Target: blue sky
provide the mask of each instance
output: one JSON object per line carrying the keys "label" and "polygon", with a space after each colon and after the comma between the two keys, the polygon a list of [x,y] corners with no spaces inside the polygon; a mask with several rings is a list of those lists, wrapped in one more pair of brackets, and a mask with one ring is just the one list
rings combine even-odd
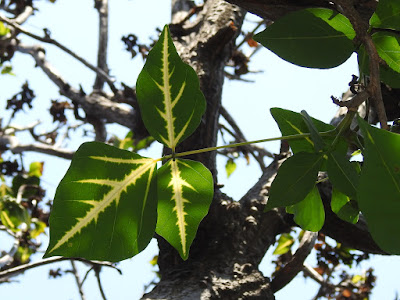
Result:
{"label": "blue sky", "polygon": [[[358,73],[355,56],[340,67],[329,70],[314,70],[297,67],[286,62],[264,49],[255,55],[250,66],[252,70],[264,71],[258,74],[250,74],[245,78],[257,81],[250,83],[226,80],[223,96],[223,104],[237,121],[246,136],[250,140],[279,136],[279,130],[269,113],[270,107],[280,107],[298,111],[305,109],[312,116],[327,122],[332,118],[337,109],[330,99],[331,95],[339,97],[346,88],[352,74]],[[118,80],[133,87],[144,61],[139,58],[132,60],[120,39],[123,34],[135,33],[141,42],[148,42],[150,37],[156,38],[155,27],[162,28],[170,19],[169,1],[151,0],[147,1],[122,0],[110,2],[109,67]],[[94,64],[96,60],[97,38],[97,15],[93,7],[93,1],[58,0],[54,6],[45,1],[36,1],[39,10],[35,15],[24,27],[40,35],[43,27],[50,28],[53,37]],[[34,109],[26,113],[20,112],[13,124],[27,125],[43,116],[42,112],[50,107],[50,99],[61,99],[57,89],[34,64],[33,60],[27,55],[16,54],[13,64],[15,77],[7,76],[0,77],[0,117],[4,117],[6,100],[19,91],[21,85],[29,78],[30,85],[35,91]],[[73,276],[67,275],[60,279],[48,279],[48,269],[60,267],[66,269],[70,268],[69,262],[55,265],[42,267],[28,272],[22,276],[14,277],[20,282],[0,285],[1,299],[38,299],[79,299]],[[145,251],[119,265],[125,275],[121,276],[114,270],[106,269],[101,274],[106,294],[109,299],[138,299],[143,291],[143,287],[154,279],[154,268],[148,263],[158,251],[154,240]],[[218,161],[219,183],[224,184],[223,191],[238,200],[256,181],[261,174],[253,160],[249,166],[243,159],[238,162],[238,168],[228,180],[225,174],[225,164],[226,160],[222,158]],[[73,86],[78,87],[80,83],[89,92],[94,81],[93,73],[52,45],[45,45],[48,59]],[[400,259],[396,257],[376,257],[368,264],[362,265],[362,269],[366,270],[370,264],[376,269],[378,276],[378,285],[372,299],[393,299],[396,287],[399,294],[398,273],[400,266]],[[33,161],[45,161],[43,180],[49,200],[53,198],[56,186],[65,173],[69,165],[68,161],[37,154],[30,154],[25,157],[26,166]],[[318,285],[300,276],[286,288],[276,295],[277,299],[311,299],[317,291]],[[95,278],[92,273],[83,287],[88,300],[100,299]],[[73,140],[66,145],[70,149],[76,149],[86,139],[82,137],[82,130],[72,134]],[[273,270],[269,253],[261,265],[261,269],[267,277]],[[127,130],[115,125],[109,125],[108,130],[123,138]],[[159,157],[161,148],[158,144],[142,155]],[[0,250],[8,250],[11,246],[11,241],[0,235]],[[52,128],[50,116],[46,118],[39,129],[48,130]],[[268,151],[278,152],[278,143],[265,144]],[[82,278],[88,268],[78,263]],[[37,43],[31,39],[24,38],[25,43]],[[40,255],[36,255],[34,259],[40,259]],[[47,242],[43,239],[44,249]],[[36,295],[35,290],[41,291]],[[314,261],[310,258],[310,265]]]}

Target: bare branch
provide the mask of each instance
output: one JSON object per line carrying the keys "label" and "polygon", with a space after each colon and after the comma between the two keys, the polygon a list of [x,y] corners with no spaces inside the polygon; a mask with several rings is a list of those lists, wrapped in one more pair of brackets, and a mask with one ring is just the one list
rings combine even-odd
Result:
{"label": "bare branch", "polygon": [[98,119],[103,120],[108,123],[116,123],[129,128],[134,129],[141,126],[137,113],[133,109],[121,104],[115,102],[108,99],[104,93],[94,93],[90,95],[84,95],[78,90],[72,87],[58,72],[47,60],[43,49],[39,46],[29,46],[20,43],[17,47],[18,51],[29,54],[35,59],[36,63],[44,72],[48,77],[51,80],[59,87],[61,94],[71,99],[74,104],[82,107],[84,111],[90,115],[94,115]]}
{"label": "bare branch", "polygon": [[104,80],[107,82],[111,89],[115,94],[118,94],[118,89],[113,85],[115,80],[110,77],[101,69],[94,66],[71,50],[66,47],[55,40],[49,37],[50,36],[41,37],[28,31],[12,20],[0,14],[0,21],[1,21],[11,26],[21,32],[37,40],[41,41],[45,43],[53,44],[79,61],[87,67],[93,71]]}
{"label": "bare branch", "polygon": [[16,136],[9,136],[5,135],[5,136],[0,135],[0,146],[5,149],[12,151],[15,154],[19,154],[28,151],[36,152],[56,156],[62,158],[68,159],[72,159],[73,155],[74,155],[74,151],[69,150],[45,144],[38,142],[31,144],[20,144]]}
{"label": "bare branch", "polygon": [[381,89],[379,65],[380,58],[372,39],[368,32],[369,26],[368,22],[362,19],[362,18],[358,12],[354,7],[354,3],[352,1],[344,0],[335,0],[334,2],[342,12],[350,21],[353,26],[356,33],[356,40],[362,42],[369,57],[370,62],[369,66],[370,76],[370,81],[367,87],[368,92],[373,101],[377,113],[381,128],[388,130],[387,118],[383,101]]}
{"label": "bare branch", "polygon": [[14,259],[14,256],[17,251],[20,244],[18,239],[15,239],[15,240],[12,247],[9,252],[4,255],[5,256],[0,257],[0,269],[12,263]]}
{"label": "bare branch", "polygon": [[303,236],[300,243],[299,247],[295,253],[292,258],[283,268],[278,271],[274,277],[271,282],[271,287],[275,293],[291,282],[298,273],[303,270],[303,265],[305,260],[312,250],[318,235],[316,232],[306,231]]}
{"label": "bare branch", "polygon": [[[259,164],[262,171],[263,171],[267,168],[266,167],[263,160],[264,156],[270,157],[274,157],[272,153],[269,152],[263,148],[255,145],[245,145],[247,146],[242,146],[248,151],[248,153],[249,151]],[[225,108],[221,106],[220,109],[220,113],[236,133],[234,136],[237,142],[245,142],[247,141],[244,135],[239,127],[233,118]],[[254,152],[258,151],[258,155]]]}
{"label": "bare branch", "polygon": [[81,299],[84,300],[86,299],[85,295],[82,288],[82,281],[80,279],[77,268],[76,267],[75,262],[72,260],[70,260],[72,269],[71,272],[73,273],[78,289]]}
{"label": "bare branch", "polygon": [[100,292],[103,299],[103,300],[107,300],[106,297],[104,290],[102,286],[101,280],[100,278],[101,266],[97,266],[99,265],[95,266],[94,267],[95,275],[96,277]]}
{"label": "bare branch", "polygon": [[0,272],[0,279],[3,278],[15,276],[28,270],[31,269],[53,263],[69,260],[81,261],[90,265],[98,265],[112,268],[116,270],[122,275],[122,271],[114,266],[114,264],[110,262],[94,261],[92,261],[80,258],[57,257],[52,257],[50,258],[44,259],[40,261],[32,263],[22,265],[12,268]]}
{"label": "bare branch", "polygon": [[[95,0],[95,7],[99,13],[99,40],[97,62],[97,67],[101,70],[107,75],[109,71],[107,64],[107,56],[108,34],[108,0]],[[102,90],[105,81],[104,77],[97,74],[93,88],[97,90]]]}
{"label": "bare branch", "polygon": [[23,12],[17,16],[14,20],[17,24],[22,24],[33,14],[33,10],[34,11],[32,6],[26,6]]}
{"label": "bare branch", "polygon": [[323,277],[309,265],[305,263],[303,265],[303,272],[315,281],[321,285],[326,284]]}

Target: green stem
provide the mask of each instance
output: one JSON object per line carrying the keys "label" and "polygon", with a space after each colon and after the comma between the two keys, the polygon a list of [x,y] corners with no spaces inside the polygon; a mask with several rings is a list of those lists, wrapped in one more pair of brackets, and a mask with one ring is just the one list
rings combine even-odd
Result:
{"label": "green stem", "polygon": [[[161,158],[160,160],[166,160],[175,157],[181,157],[196,154],[213,151],[221,149],[238,147],[253,144],[265,142],[275,141],[282,140],[298,140],[307,138],[311,136],[310,133],[305,133],[303,134],[291,135],[279,137],[263,139],[260,140],[250,141],[238,143],[226,145],[214,147],[210,147],[201,149],[188,151],[179,153],[175,153],[175,155],[167,155]],[[325,132],[320,132],[321,137],[322,136],[328,136],[332,134],[332,131],[329,131]]]}
{"label": "green stem", "polygon": [[351,124],[357,112],[355,111],[349,110],[342,121],[340,123],[337,127],[336,129],[337,133],[335,138],[330,147],[330,149],[334,149],[338,142],[339,142],[339,138],[348,131],[349,131]]}

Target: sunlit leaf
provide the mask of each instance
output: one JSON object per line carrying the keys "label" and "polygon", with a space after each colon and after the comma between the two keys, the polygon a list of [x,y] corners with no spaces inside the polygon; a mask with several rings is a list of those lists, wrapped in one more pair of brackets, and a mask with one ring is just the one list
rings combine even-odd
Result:
{"label": "sunlit leaf", "polygon": [[50,218],[50,243],[46,252],[45,257],[60,255],[67,257],[82,257],[88,259],[118,261],[131,257],[143,250],[148,244],[153,236],[156,223],[157,196],[156,181],[156,161],[148,158],[101,143],[93,142],[83,144],[77,151],[65,176],[60,183],[57,189]]}
{"label": "sunlit leaf", "polygon": [[165,26],[163,31],[158,41],[148,55],[146,63],[141,72],[138,78],[136,91],[144,124],[152,136],[157,140],[170,148],[174,151],[177,144],[192,134],[199,124],[206,107],[205,99],[199,87],[199,81],[196,72],[188,65],[183,63],[177,52],[170,36],[168,26]]}
{"label": "sunlit leaf", "polygon": [[32,249],[26,245],[27,246],[22,246],[18,247],[16,254],[16,258],[22,262],[20,263],[27,263],[29,260],[31,256],[34,252],[33,249]]}
{"label": "sunlit leaf", "polygon": [[4,75],[6,74],[15,76],[15,74],[11,71],[13,70],[11,65],[6,65],[8,66],[4,66],[1,71],[1,74]]}
{"label": "sunlit leaf", "polygon": [[281,255],[287,253],[291,248],[291,247],[294,243],[294,238],[289,234],[282,234],[279,238],[278,240],[278,244],[276,248],[273,253],[273,255]]}
{"label": "sunlit leaf", "polygon": [[31,222],[34,226],[34,227],[30,232],[30,237],[34,239],[38,237],[41,234],[45,232],[45,230],[47,227],[46,223],[43,222],[35,218],[34,217],[31,221]]}
{"label": "sunlit leaf", "polygon": [[400,35],[388,32],[378,32],[372,35],[372,39],[375,45],[377,51],[380,57],[386,62],[389,67],[395,71],[400,74]]}
{"label": "sunlit leaf", "polygon": [[338,189],[333,188],[332,192],[331,207],[332,211],[341,219],[350,223],[354,224],[358,222],[359,216],[359,210],[357,206],[355,201],[350,200],[350,198],[346,195],[337,190]]}
{"label": "sunlit leaf", "polygon": [[[386,84],[393,88],[400,88],[400,73],[395,71],[391,68],[387,66],[383,65],[380,65],[380,80]],[[363,45],[357,50],[358,56],[358,62],[360,69],[361,74],[368,75],[369,75],[370,71],[369,70],[369,57],[365,50],[365,48]]]}
{"label": "sunlit leaf", "polygon": [[378,4],[374,13],[370,20],[370,26],[377,28],[383,28],[396,30],[400,30],[400,2],[396,0],[379,0]]}
{"label": "sunlit leaf", "polygon": [[43,172],[43,168],[44,162],[34,162],[30,164],[28,175],[31,176],[41,177]]}
{"label": "sunlit leaf", "polygon": [[360,209],[367,221],[369,229],[373,238],[382,249],[392,254],[400,254],[400,238],[400,220],[399,216],[400,206],[400,135],[370,126],[363,120],[359,117],[358,122],[363,134],[365,143],[364,160],[358,191],[358,202]]}
{"label": "sunlit leaf", "polygon": [[[294,112],[289,110],[278,108],[271,108],[270,110],[273,117],[277,123],[283,136],[300,134],[309,133],[309,129],[300,113]],[[288,141],[293,153],[302,152],[315,152],[314,143],[310,137],[305,138],[297,140],[290,140]],[[310,117],[316,129],[320,132],[326,132],[331,131],[335,129],[335,127],[329,124],[323,122],[314,118]],[[344,154],[347,152],[347,144],[341,137],[337,147],[337,151]],[[331,145],[335,137],[333,131],[331,136],[323,136],[322,139],[326,145]]]}
{"label": "sunlit leaf", "polygon": [[228,159],[226,163],[225,168],[227,175],[228,179],[232,173],[236,170],[237,166],[233,159]]}
{"label": "sunlit leaf", "polygon": [[354,30],[349,20],[344,16],[329,9],[315,8],[311,8],[290,13],[277,20],[263,31],[254,36],[253,38],[282,58],[296,65],[313,68],[331,68],[340,65],[348,59],[355,49],[352,40],[355,36]]}
{"label": "sunlit leaf", "polygon": [[325,213],[323,205],[318,189],[314,186],[312,189],[303,200],[291,206],[287,207],[287,212],[293,214],[294,214],[294,220],[303,230],[307,230],[315,232],[319,231],[322,227],[324,223],[325,219]]}
{"label": "sunlit leaf", "polygon": [[3,36],[9,33],[9,31],[10,31],[8,27],[5,26],[3,22],[0,22],[0,36]]}
{"label": "sunlit leaf", "polygon": [[359,176],[354,165],[350,161],[349,162],[345,156],[333,152],[328,154],[327,168],[329,179],[332,183],[334,187],[343,193],[349,196],[355,200],[357,197],[357,188],[359,180]]}
{"label": "sunlit leaf", "polygon": [[198,226],[207,213],[213,197],[213,180],[212,175],[208,169],[199,162],[183,159],[171,159],[158,170],[158,216],[156,232],[168,241],[179,253],[183,259],[187,259],[189,254],[189,248],[196,234]]}
{"label": "sunlit leaf", "polygon": [[270,189],[268,203],[267,201],[266,210],[271,208],[287,206],[295,204],[303,200],[315,185],[318,173],[323,161],[323,155],[318,153],[314,153],[300,152],[289,158],[285,161],[279,169],[277,175],[272,184]]}
{"label": "sunlit leaf", "polygon": [[10,197],[5,197],[0,199],[0,217],[1,223],[9,229],[16,231],[20,225],[24,223],[29,225],[30,221],[29,214],[25,207],[15,201],[15,199]]}

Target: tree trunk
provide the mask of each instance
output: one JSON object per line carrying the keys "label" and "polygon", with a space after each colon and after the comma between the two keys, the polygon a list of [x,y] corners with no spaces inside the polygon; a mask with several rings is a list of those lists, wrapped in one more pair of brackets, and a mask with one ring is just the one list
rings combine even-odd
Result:
{"label": "tree trunk", "polygon": [[[267,197],[269,187],[280,165],[287,157],[286,152],[276,157],[253,188],[241,199],[232,199],[219,191],[216,184],[214,198],[208,214],[200,225],[195,239],[190,250],[190,255],[187,261],[183,261],[176,250],[169,245],[162,237],[157,236],[160,251],[158,261],[160,270],[161,280],[151,292],[142,297],[147,300],[154,299],[274,299],[274,286],[285,286],[292,278],[285,278],[286,282],[272,283],[258,269],[258,265],[279,234],[289,231],[294,224],[291,215],[286,214],[284,209],[275,209],[268,212],[263,212]],[[222,88],[224,80],[224,68],[234,49],[234,42],[240,31],[245,12],[243,9],[222,0],[207,0],[194,21],[189,22],[187,17],[194,6],[191,0],[172,0],[172,23],[170,27],[174,42],[180,55],[184,61],[193,67],[199,76],[201,88],[207,101],[207,110],[197,131],[177,148],[177,152],[215,146],[217,141],[218,120],[220,112]],[[332,234],[337,223],[341,225],[346,237],[343,242],[350,244],[356,240],[351,232],[355,228],[332,215],[324,228],[326,235]],[[216,151],[187,157],[201,162],[210,169],[216,183]],[[366,239],[360,247],[364,250],[377,253],[383,253],[371,239],[365,226],[361,226],[356,234],[366,233]],[[330,199],[330,188],[324,188],[325,199]],[[295,262],[300,268],[293,275],[301,271],[303,263]],[[313,247],[308,243],[308,252]],[[342,236],[336,236],[340,242]],[[282,278],[286,276],[276,276]]]}
{"label": "tree trunk", "polygon": [[[219,191],[216,185],[214,199],[207,217],[203,220],[190,250],[190,258],[186,261],[182,261],[177,252],[162,237],[157,237],[160,250],[158,262],[161,276],[161,281],[153,291],[143,297],[145,299],[275,299],[269,284],[269,279],[264,277],[257,267],[269,245],[274,242],[274,238],[282,229],[282,222],[275,211],[271,213],[271,227],[267,229],[271,235],[265,234],[263,240],[255,236],[259,233],[254,230],[257,226],[257,221],[261,207],[233,201]],[[180,22],[188,12],[181,9],[190,9],[189,1],[175,1],[171,29],[177,49],[183,60],[191,65],[199,76],[201,88],[207,101],[207,110],[197,131],[176,150],[181,151],[216,146],[219,113],[224,75],[224,68],[232,53],[235,39],[239,33],[245,13],[242,9],[221,0],[208,0],[194,23]],[[216,151],[193,156],[188,158],[200,161],[212,171],[216,183]],[[261,243],[265,245],[258,250]],[[256,216],[252,217],[249,212]]]}

